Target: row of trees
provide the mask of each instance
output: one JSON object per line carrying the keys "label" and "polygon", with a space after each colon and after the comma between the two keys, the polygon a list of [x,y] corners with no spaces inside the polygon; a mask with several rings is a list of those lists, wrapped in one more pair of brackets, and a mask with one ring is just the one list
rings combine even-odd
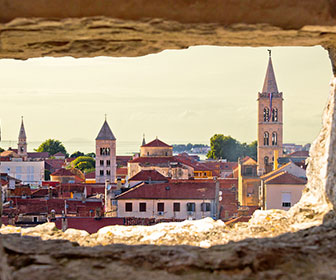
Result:
{"label": "row of trees", "polygon": [[229,136],[225,136],[222,134],[216,134],[210,138],[210,146],[211,150],[208,152],[207,157],[213,159],[226,159],[229,161],[236,161],[240,158],[247,156],[249,156],[257,160],[257,141],[254,141],[249,144],[245,143],[241,143],[237,140]]}

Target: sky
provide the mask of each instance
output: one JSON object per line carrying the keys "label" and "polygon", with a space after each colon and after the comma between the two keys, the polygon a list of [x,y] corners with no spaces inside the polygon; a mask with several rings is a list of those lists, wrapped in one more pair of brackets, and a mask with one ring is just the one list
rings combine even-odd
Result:
{"label": "sky", "polygon": [[[56,58],[37,58],[24,61],[4,59],[0,59],[0,114],[2,139],[17,141],[22,115],[24,120],[28,141],[41,141],[50,138],[66,141],[93,141],[103,123],[105,114],[112,130],[118,141],[141,141],[144,132],[147,142],[157,137],[170,144],[179,143],[209,143],[210,137],[217,133],[231,136],[242,142],[251,142],[257,138],[257,92],[261,91],[266,71],[268,59],[267,48],[198,46],[183,50],[171,50],[136,58],[114,58],[104,57],[75,59],[70,57]],[[332,72],[327,53],[322,47],[280,47],[272,48],[272,60],[279,91],[283,91],[284,103],[284,143],[306,144],[312,142],[318,134],[321,127],[322,112],[327,100]]]}

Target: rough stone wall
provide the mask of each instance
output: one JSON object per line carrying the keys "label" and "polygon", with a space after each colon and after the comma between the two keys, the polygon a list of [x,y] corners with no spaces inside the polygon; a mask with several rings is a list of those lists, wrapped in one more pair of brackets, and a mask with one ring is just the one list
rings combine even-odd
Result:
{"label": "rough stone wall", "polygon": [[[157,279],[198,279],[202,278],[217,279],[285,279],[289,273],[295,278],[336,279],[334,245],[336,241],[334,215],[336,186],[335,182],[336,160],[334,156],[336,147],[335,82],[333,78],[329,101],[323,115],[323,127],[310,152],[307,187],[300,202],[288,212],[282,211],[257,211],[248,224],[239,224],[229,229],[210,230],[205,234],[192,236],[199,241],[216,240],[211,245],[240,240],[247,237],[273,237],[288,231],[293,231],[319,224],[324,220],[323,225],[269,239],[250,239],[208,249],[189,247],[128,247],[120,246],[87,248],[59,240],[45,242],[25,236],[0,235],[0,267],[1,279],[27,279],[27,274],[34,279],[45,279],[46,274],[51,279],[90,279],[94,278],[105,279],[114,274],[115,279],[124,279],[126,274],[135,279],[153,277]],[[55,56],[92,57],[101,55],[114,56],[138,56],[157,52],[167,49],[180,49],[195,45],[244,46],[306,46],[321,45],[328,49],[334,72],[336,68],[336,0],[256,0],[252,1],[240,0],[206,0],[202,1],[190,0],[168,1],[142,0],[99,0],[94,2],[87,0],[0,0],[0,58],[14,58],[23,59],[42,56]],[[113,229],[110,242],[127,242],[137,237],[133,232],[121,241]],[[98,236],[84,237],[79,234],[73,240],[91,240],[86,244],[97,245]],[[172,240],[163,235],[157,239],[162,244]],[[43,236],[42,232],[35,232],[36,236]],[[55,233],[59,238],[64,236],[60,233]],[[156,237],[160,231],[153,231]]]}

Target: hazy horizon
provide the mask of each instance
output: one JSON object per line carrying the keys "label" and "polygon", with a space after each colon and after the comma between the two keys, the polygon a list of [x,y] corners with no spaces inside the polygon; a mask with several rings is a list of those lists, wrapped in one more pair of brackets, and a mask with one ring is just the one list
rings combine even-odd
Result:
{"label": "hazy horizon", "polygon": [[[157,137],[170,144],[187,143],[209,143],[210,137],[217,133],[231,136],[242,142],[250,142],[256,139],[257,131],[257,94],[262,88],[268,60],[267,48],[251,48],[198,46],[183,50],[169,50],[159,53],[136,58],[115,58],[103,57],[76,59],[68,57],[60,58],[40,58],[23,61],[4,59],[0,60],[1,77],[0,92],[2,99],[0,113],[2,140],[17,141],[21,118],[23,115],[28,142],[43,141],[52,137],[66,143],[71,139],[87,141],[94,141],[106,114],[110,126],[118,141],[141,141],[144,132],[147,142]],[[284,101],[284,143],[293,143],[302,144],[311,143],[317,136],[321,127],[321,117],[329,92],[329,82],[332,76],[331,65],[326,51],[321,47],[272,47],[272,58],[279,91],[283,91]]]}

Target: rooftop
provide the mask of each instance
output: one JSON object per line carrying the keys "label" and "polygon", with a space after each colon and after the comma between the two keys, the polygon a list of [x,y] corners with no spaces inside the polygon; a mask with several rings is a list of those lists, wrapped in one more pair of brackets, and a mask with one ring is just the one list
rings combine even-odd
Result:
{"label": "rooftop", "polygon": [[140,146],[143,147],[168,147],[172,148],[173,147],[163,142],[157,138],[156,139],[152,141],[147,144]]}
{"label": "rooftop", "polygon": [[204,182],[188,180],[185,181],[179,181],[164,183],[153,184],[149,184],[143,183],[121,194],[116,198],[120,199],[215,199],[215,182]]}

